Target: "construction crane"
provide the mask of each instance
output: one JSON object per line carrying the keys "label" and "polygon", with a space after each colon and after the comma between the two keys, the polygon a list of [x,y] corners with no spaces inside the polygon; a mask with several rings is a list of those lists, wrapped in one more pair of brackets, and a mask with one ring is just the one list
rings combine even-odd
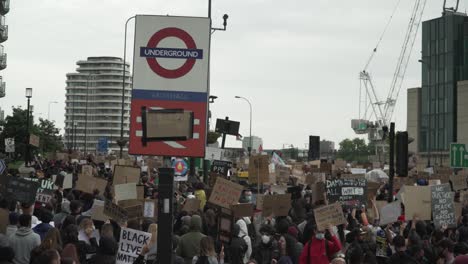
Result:
{"label": "construction crane", "polygon": [[359,119],[353,119],[351,123],[353,130],[358,134],[368,134],[368,140],[376,144],[376,146],[384,147],[386,144],[384,142],[387,129],[390,125],[398,97],[403,84],[404,79],[416,38],[422,19],[427,0],[414,0],[414,5],[402,46],[388,94],[385,100],[381,100],[378,96],[370,74],[368,69],[375,55],[401,0],[399,0],[384,30],[364,68],[359,75],[361,86],[360,85]]}

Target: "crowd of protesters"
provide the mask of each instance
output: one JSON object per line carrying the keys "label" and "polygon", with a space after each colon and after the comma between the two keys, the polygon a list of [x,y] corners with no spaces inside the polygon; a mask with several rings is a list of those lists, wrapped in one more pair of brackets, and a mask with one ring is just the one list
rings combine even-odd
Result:
{"label": "crowd of protesters", "polygon": [[[388,185],[383,183],[367,208],[348,209],[344,212],[347,219],[347,224],[336,226],[329,225],[323,230],[318,230],[313,211],[315,207],[326,205],[325,199],[312,204],[313,191],[307,186],[301,186],[300,195],[295,195],[288,216],[274,217],[263,216],[257,212],[254,216],[234,219],[229,243],[219,240],[219,210],[207,203],[209,188],[194,175],[189,181],[178,183],[175,202],[173,233],[172,242],[174,263],[181,264],[301,264],[348,263],[352,264],[365,263],[415,264],[436,263],[468,263],[468,207],[465,207],[456,227],[435,228],[432,222],[419,220],[418,215],[401,215],[395,223],[379,226],[379,215],[376,204],[376,200],[387,200],[389,194]],[[159,262],[157,241],[158,231],[157,219],[142,218],[119,223],[111,219],[105,222],[90,219],[90,211],[95,200],[111,199],[112,172],[110,167],[88,159],[88,163],[95,167],[95,176],[107,179],[109,183],[105,190],[96,190],[93,194],[74,189],[56,189],[53,199],[46,203],[25,204],[5,197],[0,198],[0,207],[9,211],[8,224],[0,237],[0,264],[9,263],[21,264],[96,263],[102,264],[115,263],[121,228],[125,227],[152,233],[151,240],[143,248],[134,263],[165,263],[163,259]],[[50,178],[56,174],[72,173],[75,182],[80,173],[80,165],[72,162],[44,160],[29,177],[39,177]],[[158,198],[158,179],[157,170],[149,170],[141,174],[140,183],[145,186],[145,198]],[[193,198],[201,200],[199,211],[194,212],[182,211],[181,201]],[[241,203],[252,203],[254,193],[246,187],[240,198]],[[7,177],[19,177],[13,170]],[[270,190],[266,190],[265,195],[274,193]],[[418,184],[428,184],[419,180]]]}

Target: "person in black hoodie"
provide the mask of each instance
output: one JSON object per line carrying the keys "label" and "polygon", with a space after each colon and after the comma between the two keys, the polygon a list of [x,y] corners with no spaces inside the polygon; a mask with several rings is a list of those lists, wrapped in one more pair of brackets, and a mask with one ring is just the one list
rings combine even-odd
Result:
{"label": "person in black hoodie", "polygon": [[118,248],[118,244],[117,243],[113,238],[109,237],[102,237],[100,240],[99,246],[97,252],[88,262],[90,264],[114,264],[116,260],[116,256]]}
{"label": "person in black hoodie", "polygon": [[232,231],[232,238],[231,243],[228,249],[229,259],[229,264],[243,264],[243,259],[248,247],[247,244],[243,238],[238,237],[240,232],[240,227],[238,224],[234,224]]}
{"label": "person in black hoodie", "polygon": [[88,254],[92,254],[96,253],[98,246],[96,238],[92,237],[92,233],[85,233],[89,238],[90,243],[89,245],[82,241],[78,241],[78,228],[75,224],[71,224],[66,227],[63,233],[63,239],[64,250],[67,244],[72,244],[75,246],[80,263],[83,264],[87,263],[86,256]]}
{"label": "person in black hoodie", "polygon": [[279,250],[277,241],[274,238],[274,230],[271,226],[267,225],[263,225],[260,229],[261,238],[258,242],[253,251],[254,257],[258,264],[270,264],[273,259],[279,259]]}

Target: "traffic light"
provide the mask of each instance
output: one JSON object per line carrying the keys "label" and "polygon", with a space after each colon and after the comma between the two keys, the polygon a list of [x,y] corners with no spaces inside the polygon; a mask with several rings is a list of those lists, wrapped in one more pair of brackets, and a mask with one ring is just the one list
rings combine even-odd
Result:
{"label": "traffic light", "polygon": [[397,132],[396,137],[396,172],[399,177],[404,177],[408,176],[408,132]]}

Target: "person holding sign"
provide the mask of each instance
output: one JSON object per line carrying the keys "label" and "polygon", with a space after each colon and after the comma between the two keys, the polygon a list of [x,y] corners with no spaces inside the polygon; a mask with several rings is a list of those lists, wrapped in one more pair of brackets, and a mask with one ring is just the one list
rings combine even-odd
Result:
{"label": "person holding sign", "polygon": [[[329,224],[325,230],[317,230],[316,225],[313,229],[313,233],[312,236],[304,247],[299,260],[299,264],[328,264],[331,257],[335,254],[341,250],[342,246],[337,236],[333,232],[333,226]],[[325,239],[325,232],[329,232],[331,235],[331,240]]]}

